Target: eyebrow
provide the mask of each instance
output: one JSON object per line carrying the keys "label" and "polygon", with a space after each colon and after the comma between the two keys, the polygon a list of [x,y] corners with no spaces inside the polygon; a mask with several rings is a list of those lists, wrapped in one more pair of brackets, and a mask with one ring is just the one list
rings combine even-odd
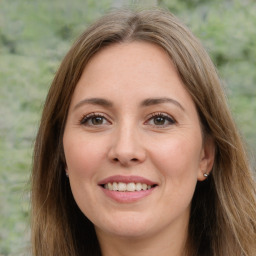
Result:
{"label": "eyebrow", "polygon": [[78,108],[83,105],[88,104],[95,105],[99,105],[105,107],[109,107],[109,108],[113,106],[113,104],[109,101],[105,99],[99,98],[88,98],[90,99],[85,99],[79,102],[75,105],[74,110]]}
{"label": "eyebrow", "polygon": [[166,98],[167,97],[163,98],[149,98],[144,100],[141,104],[141,106],[145,107],[148,106],[156,105],[160,104],[169,103],[173,104],[180,108],[181,110],[185,111],[184,107],[177,101],[171,98]]}
{"label": "eyebrow", "polygon": [[[171,98],[166,98],[149,98],[142,101],[141,106],[144,107],[161,104],[168,103],[174,104],[182,110],[185,111],[184,107],[177,101]],[[107,108],[113,107],[113,103],[111,101],[101,98],[90,98],[88,99],[84,99],[79,102],[75,105],[74,110],[75,110],[81,106],[87,104],[95,105],[99,105],[105,107],[109,107]]]}

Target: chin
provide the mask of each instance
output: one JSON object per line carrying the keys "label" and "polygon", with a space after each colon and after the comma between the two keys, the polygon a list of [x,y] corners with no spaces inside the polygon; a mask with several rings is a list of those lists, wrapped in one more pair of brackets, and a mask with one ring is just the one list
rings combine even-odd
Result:
{"label": "chin", "polygon": [[136,227],[131,227],[123,228],[117,227],[115,228],[106,230],[105,232],[112,236],[122,238],[130,239],[134,239],[143,238],[150,235],[151,232],[150,232],[144,228],[143,229],[139,229]]}
{"label": "chin", "polygon": [[[108,225],[97,226],[96,231],[102,231],[105,233],[112,234],[110,235],[126,238],[134,238],[143,237],[150,233],[151,229],[148,224],[148,223],[152,223],[146,220],[146,218],[140,219],[142,218],[135,218],[135,216],[131,216],[127,217],[122,216],[122,217],[111,219],[112,223],[108,223]],[[113,219],[119,221],[117,221],[113,224]]]}

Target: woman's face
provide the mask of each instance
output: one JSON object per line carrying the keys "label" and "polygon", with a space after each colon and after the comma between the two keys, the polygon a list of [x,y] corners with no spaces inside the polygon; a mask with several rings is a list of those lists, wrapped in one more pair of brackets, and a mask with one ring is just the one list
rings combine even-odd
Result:
{"label": "woman's face", "polygon": [[63,138],[64,148],[71,188],[75,199],[80,209],[94,224],[98,235],[106,234],[127,237],[144,237],[154,235],[160,232],[179,232],[187,229],[191,201],[197,181],[204,179],[203,175],[212,166],[208,150],[203,144],[199,118],[193,101],[185,89],[168,55],[158,46],[143,42],[133,42],[112,45],[98,52],[87,64],[73,94]]}

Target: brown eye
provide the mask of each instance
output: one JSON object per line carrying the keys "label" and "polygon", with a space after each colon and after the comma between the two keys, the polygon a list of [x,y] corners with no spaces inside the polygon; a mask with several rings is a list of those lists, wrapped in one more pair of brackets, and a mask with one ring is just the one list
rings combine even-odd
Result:
{"label": "brown eye", "polygon": [[96,126],[107,125],[111,123],[102,115],[98,114],[97,114],[90,114],[85,116],[80,120],[80,124],[86,126]]}
{"label": "brown eye", "polygon": [[104,123],[104,118],[99,116],[98,116],[91,118],[91,123],[94,125],[100,125]]}
{"label": "brown eye", "polygon": [[158,116],[160,117],[156,117],[152,120],[154,120],[154,124],[157,125],[164,125],[166,121],[166,118],[162,117]]}
{"label": "brown eye", "polygon": [[155,126],[159,128],[162,128],[167,127],[176,123],[176,121],[170,116],[164,113],[158,113],[156,114],[152,114],[150,118],[146,121],[146,124],[153,126]]}

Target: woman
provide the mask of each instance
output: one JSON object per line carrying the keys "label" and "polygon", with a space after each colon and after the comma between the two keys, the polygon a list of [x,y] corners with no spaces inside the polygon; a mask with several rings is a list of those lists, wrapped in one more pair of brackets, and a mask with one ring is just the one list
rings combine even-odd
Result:
{"label": "woman", "polygon": [[227,106],[225,97],[213,64],[197,39],[171,14],[162,10],[147,10],[139,12],[125,10],[111,13],[99,20],[83,33],[65,57],[54,79],[46,101],[35,146],[32,180],[32,242],[34,255],[157,255],[219,255],[243,255],[252,256],[256,254],[256,219],[255,186],[244,148]]}

